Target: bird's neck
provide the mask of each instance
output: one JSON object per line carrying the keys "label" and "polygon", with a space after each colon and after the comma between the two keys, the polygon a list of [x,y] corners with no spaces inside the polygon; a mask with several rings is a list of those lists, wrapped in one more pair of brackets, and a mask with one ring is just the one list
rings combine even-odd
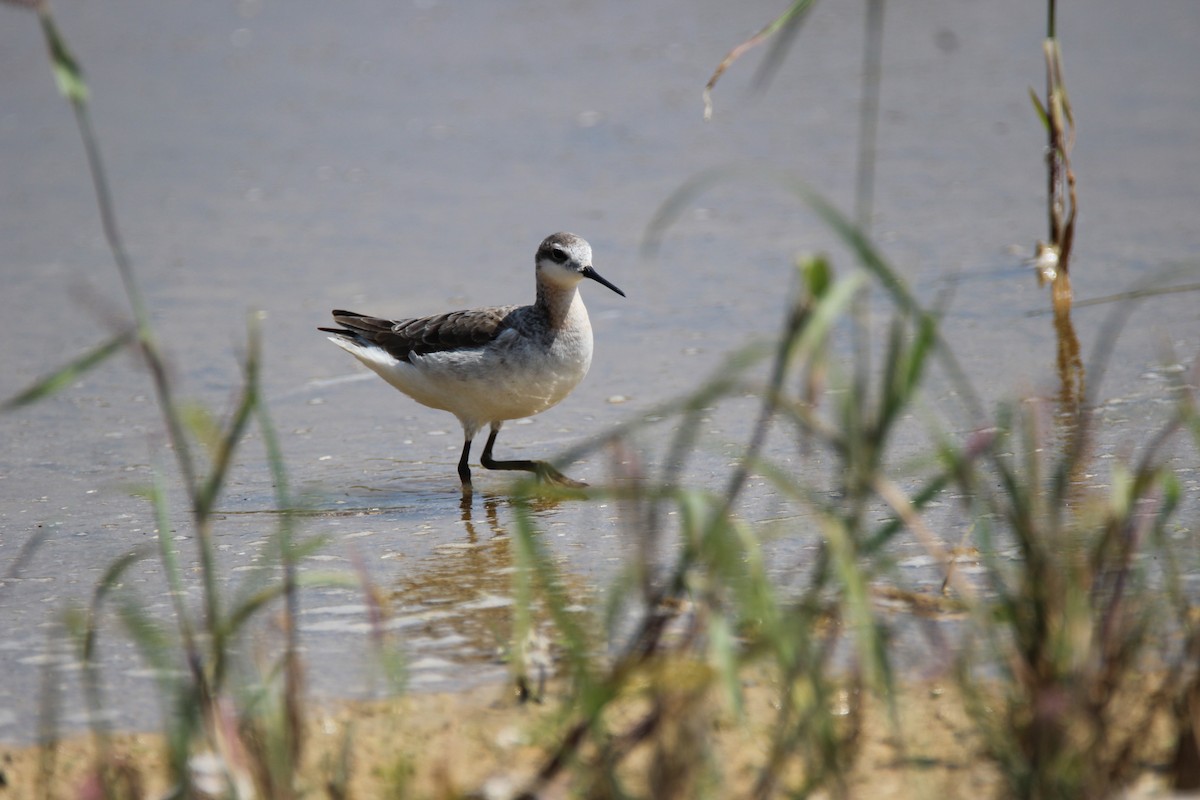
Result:
{"label": "bird's neck", "polygon": [[555,330],[563,329],[572,323],[573,316],[586,313],[576,287],[564,287],[548,283],[538,283],[536,305],[543,310],[551,328]]}

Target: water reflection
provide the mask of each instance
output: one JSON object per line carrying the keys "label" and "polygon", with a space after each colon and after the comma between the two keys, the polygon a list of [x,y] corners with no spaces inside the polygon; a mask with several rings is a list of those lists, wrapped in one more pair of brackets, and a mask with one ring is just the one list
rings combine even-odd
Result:
{"label": "water reflection", "polygon": [[[440,543],[397,582],[389,597],[396,620],[404,620],[403,646],[418,658],[410,664],[410,682],[425,684],[447,681],[458,683],[486,677],[480,666],[491,665],[497,670],[505,669],[504,662],[512,638],[513,574],[515,567],[509,529],[512,524],[513,502],[506,497],[486,497],[480,510],[478,493],[474,501],[460,504],[460,516],[465,536]],[[554,496],[522,499],[535,521],[552,517],[565,500]],[[583,595],[579,577],[563,573],[559,577],[574,597]]]}
{"label": "water reflection", "polygon": [[511,575],[513,568],[509,534],[499,515],[500,499],[489,498],[484,501],[482,519],[475,519],[473,505],[465,502],[461,507],[461,518],[466,534],[465,540],[449,541],[435,546],[433,554],[424,559],[411,574],[402,578],[392,593],[393,605],[406,613],[418,609],[439,611],[428,616],[422,627],[406,633],[406,645],[415,652],[439,651],[441,658],[457,663],[478,663],[496,661],[511,633]]}

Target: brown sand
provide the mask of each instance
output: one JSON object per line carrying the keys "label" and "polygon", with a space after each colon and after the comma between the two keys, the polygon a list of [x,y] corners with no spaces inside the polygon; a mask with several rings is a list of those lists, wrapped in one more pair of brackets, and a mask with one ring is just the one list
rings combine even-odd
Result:
{"label": "brown sand", "polygon": [[[453,694],[412,694],[385,702],[345,705],[310,712],[301,791],[305,797],[387,797],[446,798],[467,795],[504,797],[529,784],[568,725],[553,698],[542,704],[518,702],[507,690],[493,686]],[[935,684],[905,687],[898,702],[900,737],[878,702],[865,704],[858,753],[846,787],[847,796],[881,798],[947,798],[996,796],[1002,789],[997,771],[981,754],[979,739],[950,687]],[[713,797],[747,797],[762,765],[773,719],[774,691],[754,685],[746,687],[744,711],[740,719],[714,699],[678,694],[696,707],[675,717],[690,721],[659,729],[658,736],[631,751],[619,773],[627,787],[643,794],[670,769],[672,756],[709,754],[707,767],[672,785]],[[160,736],[123,733],[112,738],[112,761],[142,797],[160,797],[168,788]],[[62,741],[55,750],[49,797],[87,797],[97,746],[89,736]],[[3,787],[0,798],[41,798],[40,759],[45,752],[33,747],[2,750]],[[588,773],[578,770],[545,786],[541,797],[580,797]],[[794,764],[780,772],[781,787],[795,786],[801,778]],[[1148,776],[1136,794],[1158,794],[1160,785]],[[337,765],[348,751],[349,782],[339,781]],[[640,711],[635,699],[615,713],[633,718]],[[595,750],[587,745],[580,751],[585,759]]]}

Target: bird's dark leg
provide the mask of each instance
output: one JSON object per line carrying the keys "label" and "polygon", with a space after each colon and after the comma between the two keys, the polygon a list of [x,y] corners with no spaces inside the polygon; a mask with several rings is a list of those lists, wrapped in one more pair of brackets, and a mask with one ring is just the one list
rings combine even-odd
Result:
{"label": "bird's dark leg", "polygon": [[469,466],[469,458],[472,445],[472,439],[466,437],[457,470],[462,484],[463,497],[468,498],[471,496],[472,492],[471,474]]}
{"label": "bird's dark leg", "polygon": [[549,464],[543,461],[521,460],[498,461],[492,458],[493,447],[499,431],[499,426],[492,426],[481,459],[481,463],[485,468],[495,470],[516,470],[532,472],[546,482],[556,485],[573,488],[584,488],[587,484],[570,478],[564,475]]}
{"label": "bird's dark leg", "polygon": [[492,454],[494,444],[500,428],[492,427],[481,457],[481,463],[485,468],[495,470],[518,470],[538,473],[538,462],[527,460],[520,460],[498,461],[493,459]]}

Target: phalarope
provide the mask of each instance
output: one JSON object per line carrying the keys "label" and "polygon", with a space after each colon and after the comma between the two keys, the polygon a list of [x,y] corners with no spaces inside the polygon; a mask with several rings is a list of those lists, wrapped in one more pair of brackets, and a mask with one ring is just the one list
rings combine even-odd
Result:
{"label": "phalarope", "polygon": [[545,462],[526,460],[496,461],[491,452],[503,421],[533,416],[559,403],[577,386],[589,369],[593,350],[592,330],[586,309],[576,287],[586,277],[625,297],[624,292],[593,270],[591,245],[575,234],[558,232],[544,239],[535,255],[536,299],[532,305],[496,307],[452,312],[422,318],[387,320],[342,310],[331,312],[339,328],[318,328],[332,334],[329,338],[406,395],[426,406],[452,412],[461,423],[465,438],[458,466],[464,497],[472,494],[471,472],[468,463],[474,436],[485,423],[491,428],[480,462],[486,469],[531,471],[552,483],[574,487],[587,485],[566,477]]}

